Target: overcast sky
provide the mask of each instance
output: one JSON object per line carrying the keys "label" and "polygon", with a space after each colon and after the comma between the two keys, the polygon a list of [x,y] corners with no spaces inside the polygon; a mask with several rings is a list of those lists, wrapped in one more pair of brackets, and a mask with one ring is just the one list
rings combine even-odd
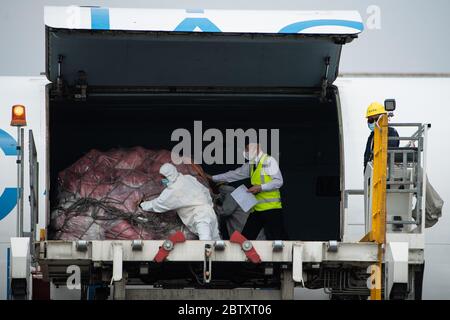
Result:
{"label": "overcast sky", "polygon": [[45,47],[43,9],[44,5],[56,5],[65,6],[73,4],[82,5],[97,5],[111,7],[197,8],[255,9],[314,10],[358,10],[363,18],[366,27],[360,38],[345,47],[343,51],[340,71],[348,73],[358,72],[381,73],[450,73],[450,61],[448,53],[450,49],[450,38],[448,34],[450,30],[450,1],[446,0],[335,0],[331,1],[319,0],[312,1],[298,0],[225,0],[178,0],[174,1],[164,0],[99,0],[95,1],[77,0],[1,0],[0,15],[0,38],[2,44],[0,54],[0,75],[37,75],[45,70]]}

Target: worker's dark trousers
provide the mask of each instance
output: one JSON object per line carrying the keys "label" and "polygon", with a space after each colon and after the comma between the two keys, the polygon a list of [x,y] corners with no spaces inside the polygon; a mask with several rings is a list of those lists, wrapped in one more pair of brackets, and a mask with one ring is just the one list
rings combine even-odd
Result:
{"label": "worker's dark trousers", "polygon": [[286,232],[284,227],[283,216],[283,209],[272,209],[271,210],[261,211],[255,211],[250,213],[242,232],[243,236],[250,240],[255,240],[263,227],[265,234],[267,240],[288,240],[288,236]]}

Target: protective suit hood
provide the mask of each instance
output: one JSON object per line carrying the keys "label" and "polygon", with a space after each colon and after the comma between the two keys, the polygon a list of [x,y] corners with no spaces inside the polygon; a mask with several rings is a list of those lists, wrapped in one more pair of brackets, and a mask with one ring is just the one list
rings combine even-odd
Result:
{"label": "protective suit hood", "polygon": [[203,185],[193,176],[180,174],[174,165],[169,163],[164,163],[158,172],[165,177],[169,182],[168,187],[163,189],[160,195],[156,198],[149,201],[143,201],[140,205],[143,210],[159,213],[175,210],[185,226],[193,233],[198,235],[201,240],[219,240],[220,238],[216,214],[215,214],[209,189]]}
{"label": "protective suit hood", "polygon": [[179,175],[179,174],[175,166],[170,163],[164,163],[160,168],[159,173],[164,176],[169,180],[169,185],[175,182]]}

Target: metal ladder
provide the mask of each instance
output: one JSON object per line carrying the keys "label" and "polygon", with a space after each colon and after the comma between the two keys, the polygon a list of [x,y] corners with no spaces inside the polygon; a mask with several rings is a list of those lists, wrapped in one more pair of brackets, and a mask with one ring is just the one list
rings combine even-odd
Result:
{"label": "metal ladder", "polygon": [[[373,163],[373,170],[371,180],[371,211],[371,229],[360,241],[370,241],[378,244],[378,260],[376,265],[372,270],[371,300],[382,300],[382,269],[386,239],[386,233],[389,225],[393,227],[389,232],[410,232],[423,233],[425,224],[423,217],[424,209],[426,172],[425,160],[422,154],[426,148],[427,132],[429,125],[423,125],[419,123],[394,123],[388,124],[388,115],[383,115],[379,120],[374,132]],[[387,209],[389,197],[395,194],[412,195],[405,203],[412,206],[412,197],[416,197],[416,205],[409,218],[409,208],[400,208],[400,212],[407,213],[402,216],[394,216],[392,220],[388,220]],[[417,128],[414,134],[408,137],[388,137],[388,127],[408,127]],[[410,141],[408,147],[388,147],[388,140]],[[393,198],[391,202],[394,208],[397,199]],[[406,229],[405,225],[415,227]],[[418,143],[417,147],[413,144]]]}

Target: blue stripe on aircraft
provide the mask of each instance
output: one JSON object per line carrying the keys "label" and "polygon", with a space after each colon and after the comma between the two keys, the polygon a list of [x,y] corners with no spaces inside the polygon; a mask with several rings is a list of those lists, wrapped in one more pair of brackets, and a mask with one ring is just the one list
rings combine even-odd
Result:
{"label": "blue stripe on aircraft", "polygon": [[16,150],[17,145],[16,140],[9,134],[5,131],[1,129],[0,130],[0,147],[6,156],[12,156],[17,155],[17,148]]}
{"label": "blue stripe on aircraft", "polygon": [[313,20],[297,22],[286,26],[279,31],[279,33],[298,33],[304,30],[312,27],[325,26],[342,26],[352,28],[363,31],[364,27],[363,23],[355,21],[347,20],[323,19],[318,20]]}
{"label": "blue stripe on aircraft", "polygon": [[0,221],[4,218],[13,210],[16,205],[17,201],[17,188],[5,188],[3,192],[0,197]]}
{"label": "blue stripe on aircraft", "polygon": [[109,9],[107,8],[91,8],[91,29],[102,30],[109,30],[110,28]]}
{"label": "blue stripe on aircraft", "polygon": [[[361,31],[365,30],[362,22],[349,20],[327,19],[319,19],[317,20],[301,21],[290,24],[282,28],[278,33],[299,33],[308,28],[322,26],[340,26],[352,28]],[[198,28],[204,32],[222,32],[213,22],[206,18],[194,17],[196,18],[186,18],[176,27],[174,31],[191,32]],[[91,10],[91,29],[102,30],[110,30],[110,17],[108,8],[94,7]],[[186,9],[186,13],[204,13],[204,9]]]}
{"label": "blue stripe on aircraft", "polygon": [[[0,221],[4,218],[13,210],[16,205],[17,201],[17,188],[6,188],[3,192],[0,197]],[[5,130],[0,129],[0,148],[6,156],[17,156],[17,143],[15,139],[9,134]]]}
{"label": "blue stripe on aircraft", "polygon": [[221,32],[221,30],[213,23],[208,19],[206,18],[185,18],[175,29],[174,31],[191,32],[198,28],[204,32]]}

